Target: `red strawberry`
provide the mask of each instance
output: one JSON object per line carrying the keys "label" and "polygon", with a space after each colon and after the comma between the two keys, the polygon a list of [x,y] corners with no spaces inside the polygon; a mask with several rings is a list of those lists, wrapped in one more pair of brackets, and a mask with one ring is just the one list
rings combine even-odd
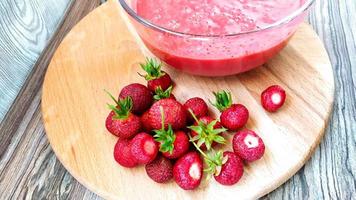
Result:
{"label": "red strawberry", "polygon": [[189,144],[189,139],[185,132],[181,131],[177,131],[173,134],[175,135],[175,139],[173,143],[173,147],[174,147],[172,152],[169,151],[161,153],[164,154],[162,155],[170,159],[176,159],[184,155],[189,150],[190,142]]}
{"label": "red strawberry", "polygon": [[224,185],[231,185],[237,183],[241,177],[243,173],[243,166],[242,162],[239,157],[235,154],[231,152],[224,152],[220,151],[216,152],[213,149],[207,153],[204,153],[201,148],[199,148],[197,144],[193,143],[193,144],[199,152],[203,155],[205,164],[208,167],[203,170],[208,173],[208,177],[210,175],[214,175],[215,179],[220,183]]}
{"label": "red strawberry", "polygon": [[243,174],[243,163],[242,161],[235,153],[231,152],[224,152],[223,155],[226,159],[219,170],[219,174],[214,176],[214,177],[216,181],[223,185],[232,185],[238,182],[242,176]]}
{"label": "red strawberry", "polygon": [[192,116],[190,115],[189,110],[190,109],[194,114],[197,118],[199,118],[207,115],[208,111],[208,107],[205,101],[202,99],[198,97],[193,98],[189,99],[188,99],[183,106],[187,111],[188,122],[193,122],[194,120]]}
{"label": "red strawberry", "polygon": [[147,74],[143,76],[148,81],[147,83],[147,87],[153,92],[155,92],[159,86],[163,91],[164,91],[168,89],[172,84],[172,81],[169,75],[165,72],[161,70],[162,64],[163,63],[158,63],[157,60],[150,58],[152,59],[146,58],[146,63],[142,64],[140,64],[143,70],[144,70],[148,73]]}
{"label": "red strawberry", "polygon": [[232,141],[234,152],[244,160],[250,162],[260,159],[263,155],[265,150],[265,146],[263,141],[262,140],[254,131],[250,130],[244,130],[235,134]]}
{"label": "red strawberry", "polygon": [[269,111],[270,112],[275,112],[284,105],[286,98],[286,94],[285,90],[281,87],[277,85],[274,85],[269,87],[261,93],[261,103],[265,110]]}
{"label": "red strawberry", "polygon": [[155,159],[157,155],[158,151],[158,144],[157,144],[152,136],[146,133],[143,132],[138,134],[132,139],[131,144],[131,150],[132,156],[136,159],[137,163],[141,164],[145,164],[149,163]]}
{"label": "red strawberry", "polygon": [[160,150],[164,156],[171,159],[175,159],[180,157],[186,153],[189,149],[189,139],[185,132],[181,131],[176,131],[174,132],[171,125],[169,124],[167,129],[164,128],[165,117],[163,113],[163,109],[162,108],[161,116],[162,120],[161,129],[159,130],[154,130],[155,134],[154,136],[156,141],[160,143]]}
{"label": "red strawberry", "polygon": [[131,153],[131,144],[129,140],[125,139],[119,139],[116,144],[114,150],[114,158],[118,164],[119,163],[122,167],[132,168],[136,166],[137,166],[137,164],[136,159],[134,159]]}
{"label": "red strawberry", "polygon": [[153,130],[151,126],[150,127],[150,123],[148,123],[149,121],[149,111],[147,111],[142,114],[140,120],[141,118],[141,121],[142,127],[145,131],[150,132]]}
{"label": "red strawberry", "polygon": [[185,155],[179,159],[178,159],[173,168],[173,176],[175,181],[179,186],[185,190],[192,190],[198,187],[200,184],[203,174],[203,163],[198,153],[196,152],[190,152]]}
{"label": "red strawberry", "polygon": [[141,127],[141,125],[140,118],[130,112],[132,108],[132,101],[131,97],[128,97],[124,99],[120,99],[118,102],[111,94],[109,94],[116,104],[116,106],[108,104],[109,108],[112,110],[106,119],[106,127],[109,132],[121,138],[130,138],[132,137],[140,131]]}
{"label": "red strawberry", "polygon": [[168,130],[163,132],[161,131],[163,130],[156,130],[156,141],[160,142],[160,150],[165,157],[171,159],[175,159],[180,157],[186,153],[189,149],[189,139],[185,132],[181,131],[175,131],[173,134],[173,130],[169,126]]}
{"label": "red strawberry", "polygon": [[168,124],[172,124],[171,125],[174,130],[177,130],[185,128],[186,122],[186,114],[185,110],[181,104],[177,101],[172,99],[163,99],[158,101],[153,104],[149,111],[149,122],[152,128],[157,130],[161,128],[162,124],[161,111],[161,107],[163,110],[165,118],[164,127],[168,129]]}
{"label": "red strawberry", "polygon": [[153,97],[155,101],[159,101],[158,100],[170,98],[171,99],[176,100],[175,96],[172,93],[173,88],[171,85],[168,89],[167,88],[164,92],[160,86],[155,90],[155,95]]}
{"label": "red strawberry", "polygon": [[199,147],[204,150],[209,150],[218,143],[223,144],[225,143],[225,139],[220,135],[227,130],[221,126],[221,123],[209,116],[204,116],[198,119],[196,121],[193,126],[191,126],[187,127],[192,130],[191,131],[192,141],[196,142],[198,146]]}
{"label": "red strawberry", "polygon": [[121,91],[119,95],[120,98],[125,98],[129,96],[132,98],[133,103],[133,107],[132,112],[136,114],[140,114],[147,110],[152,104],[153,100],[152,94],[150,90],[145,86],[141,84],[135,83],[134,83],[124,87]]}
{"label": "red strawberry", "polygon": [[245,126],[249,118],[249,113],[248,109],[244,106],[240,104],[232,104],[231,92],[221,91],[217,93],[213,92],[216,98],[216,103],[213,105],[217,108],[222,112],[220,116],[220,120],[222,125],[226,128],[232,131],[235,131],[244,126]]}
{"label": "red strawberry", "polygon": [[172,179],[173,177],[173,166],[170,160],[164,157],[159,155],[155,160],[145,166],[145,169],[148,176],[154,181],[158,183],[164,183]]}

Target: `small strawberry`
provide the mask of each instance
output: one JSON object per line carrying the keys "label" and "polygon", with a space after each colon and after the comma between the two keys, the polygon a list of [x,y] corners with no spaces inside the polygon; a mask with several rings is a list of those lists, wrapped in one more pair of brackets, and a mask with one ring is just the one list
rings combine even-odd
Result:
{"label": "small strawberry", "polygon": [[152,99],[152,94],[150,90],[145,86],[141,84],[135,83],[134,83],[124,87],[121,91],[119,95],[120,98],[125,98],[129,96],[132,98],[133,103],[133,107],[132,112],[136,114],[140,114],[147,110],[152,104],[153,100]]}
{"label": "small strawberry", "polygon": [[165,120],[165,128],[168,128],[168,124],[171,124],[173,130],[177,130],[185,128],[186,124],[186,114],[185,110],[181,104],[177,101],[172,99],[163,99],[158,101],[153,104],[149,111],[149,122],[152,128],[157,130],[162,128],[161,127],[162,121],[160,107],[162,107],[164,112]]}
{"label": "small strawberry", "polygon": [[188,122],[194,122],[194,120],[192,116],[190,115],[189,110],[189,109],[192,110],[192,111],[197,118],[199,118],[207,115],[208,113],[208,106],[204,100],[198,97],[196,97],[194,98],[188,99],[183,105],[184,107],[187,111]]}
{"label": "small strawberry", "polygon": [[170,98],[171,99],[176,100],[175,96],[172,94],[173,86],[171,86],[167,89],[164,92],[160,86],[156,88],[155,93],[153,97],[155,101],[159,101],[158,100]]}
{"label": "small strawberry", "polygon": [[149,163],[155,159],[158,153],[158,144],[157,144],[152,136],[146,133],[143,132],[138,134],[132,139],[131,144],[131,152],[132,156],[136,159],[137,163],[141,164],[145,164]]}
{"label": "small strawberry", "polygon": [[142,114],[140,118],[141,119],[141,123],[143,130],[145,130],[147,132],[151,132],[153,130],[151,126],[150,127],[149,118],[149,112],[148,110]]}
{"label": "small strawberry", "polygon": [[161,107],[162,126],[160,130],[154,130],[155,134],[154,136],[156,141],[160,143],[160,150],[164,156],[170,159],[175,159],[180,157],[186,153],[189,149],[189,145],[190,145],[188,137],[185,132],[181,131],[173,131],[171,126],[169,123],[167,131],[164,127],[164,121],[165,121],[163,112],[163,108]]}
{"label": "small strawberry", "polygon": [[195,122],[193,126],[190,126],[187,128],[191,129],[191,133],[192,137],[191,141],[196,143],[198,146],[204,150],[209,150],[218,143],[223,144],[226,142],[225,138],[220,135],[228,129],[223,128],[218,121],[208,116],[201,117],[199,120],[195,118],[197,117],[192,113],[191,113],[196,122]]}
{"label": "small strawberry", "polygon": [[234,151],[234,152],[244,160],[250,162],[260,159],[263,155],[265,150],[265,146],[263,141],[254,131],[250,130],[244,130],[239,132],[234,135],[232,143]]}
{"label": "small strawberry", "polygon": [[284,105],[286,98],[286,94],[285,90],[281,87],[277,85],[274,85],[269,87],[261,93],[261,103],[265,110],[269,111],[270,112],[275,112]]}
{"label": "small strawberry", "polygon": [[131,168],[137,166],[137,164],[136,159],[133,158],[131,152],[131,145],[130,140],[124,139],[119,139],[116,144],[114,148],[114,158],[118,164],[119,162],[119,164],[124,167]]}
{"label": "small strawberry", "polygon": [[243,167],[243,163],[242,161],[235,153],[227,151],[223,153],[223,157],[226,157],[226,162],[221,166],[220,173],[217,173],[219,174],[214,176],[214,177],[216,181],[223,185],[233,185],[237,183],[241,178],[243,174],[244,170]]}
{"label": "small strawberry", "polygon": [[207,168],[204,169],[204,172],[208,173],[207,179],[208,177],[209,179],[212,174],[216,180],[220,183],[224,185],[232,185],[238,182],[240,179],[243,173],[243,166],[242,162],[238,156],[231,152],[224,152],[220,151],[216,152],[213,149],[207,153],[203,152],[201,148],[199,148],[197,144],[193,143],[193,144],[199,152],[203,155],[205,164],[206,164]]}
{"label": "small strawberry", "polygon": [[198,153],[196,152],[190,152],[178,159],[174,165],[173,170],[173,176],[175,181],[182,189],[187,190],[192,190],[198,187],[200,184],[203,174],[203,163]]}
{"label": "small strawberry", "polygon": [[175,138],[173,145],[174,147],[172,152],[169,151],[161,153],[164,154],[162,155],[170,159],[176,159],[180,157],[186,153],[189,149],[190,146],[189,139],[185,132],[181,131],[176,131],[174,132]]}
{"label": "small strawberry", "polygon": [[108,93],[109,95],[115,103],[116,105],[112,105],[108,104],[108,108],[112,110],[106,119],[106,127],[109,132],[123,139],[126,138],[130,138],[132,137],[140,131],[141,127],[141,125],[140,118],[130,112],[132,108],[132,101],[131,97],[128,97],[124,99],[120,99],[118,102],[110,93]]}
{"label": "small strawberry", "polygon": [[173,166],[170,160],[160,155],[155,159],[155,160],[145,166],[145,169],[148,176],[154,181],[158,183],[163,183],[167,182],[173,178]]}
{"label": "small strawberry", "polygon": [[220,118],[221,123],[223,126],[231,131],[234,131],[245,126],[249,118],[249,112],[247,108],[243,105],[239,104],[232,104],[231,92],[221,91],[220,92],[214,93],[214,94],[216,98],[216,103],[212,105],[214,105],[221,113]]}
{"label": "small strawberry", "polygon": [[147,74],[142,76],[148,81],[147,83],[147,87],[153,92],[155,92],[159,86],[163,91],[164,91],[168,89],[172,84],[172,81],[169,75],[165,72],[161,70],[162,64],[163,63],[158,63],[157,60],[150,58],[152,59],[146,58],[146,63],[142,64],[140,64],[143,70],[147,72]]}

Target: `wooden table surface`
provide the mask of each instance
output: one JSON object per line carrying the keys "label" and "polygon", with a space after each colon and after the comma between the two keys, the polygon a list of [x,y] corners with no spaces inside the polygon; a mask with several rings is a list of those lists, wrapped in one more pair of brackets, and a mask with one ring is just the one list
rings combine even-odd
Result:
{"label": "wooden table surface", "polygon": [[[0,199],[101,199],[82,186],[67,172],[56,158],[47,140],[42,122],[40,106],[41,102],[41,87],[46,69],[53,53],[67,32],[84,16],[100,4],[100,0],[48,0],[44,1],[36,0],[25,0],[21,1],[3,0],[0,4],[0,152]],[[301,170],[282,186],[262,199],[356,199],[356,96],[356,4],[354,0],[317,0],[308,18],[310,22],[324,43],[329,54],[334,71],[335,81],[335,100],[334,111],[326,135],[312,157]]]}

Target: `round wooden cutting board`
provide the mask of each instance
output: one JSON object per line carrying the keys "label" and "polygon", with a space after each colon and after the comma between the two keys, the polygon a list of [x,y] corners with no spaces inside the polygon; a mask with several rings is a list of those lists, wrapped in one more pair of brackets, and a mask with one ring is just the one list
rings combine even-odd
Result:
{"label": "round wooden cutting board", "polygon": [[[212,91],[223,89],[230,90],[233,94],[234,100],[247,106],[251,114],[247,128],[257,131],[266,143],[266,152],[261,160],[245,165],[245,174],[238,184],[228,187],[220,185],[213,179],[203,182],[199,188],[194,191],[184,191],[173,182],[166,184],[157,184],[149,179],[142,166],[134,169],[126,169],[118,165],[113,158],[113,149],[117,139],[105,130],[105,119],[109,111],[105,104],[111,101],[103,89],[110,91],[116,95],[124,85],[134,82],[146,83],[144,79],[137,75],[137,71],[142,72],[138,64],[144,61],[146,51],[128,23],[127,18],[116,1],[109,1],[84,18],[66,37],[56,52],[48,69],[43,88],[42,106],[43,118],[48,138],[56,155],[70,173],[80,182],[94,192],[107,199],[249,199],[259,197],[273,190],[287,180],[301,168],[311,155],[323,136],[325,127],[332,109],[334,91],[333,72],[326,52],[317,36],[308,25],[303,24],[285,49],[265,66],[243,74],[220,78],[208,78],[193,76],[166,68],[176,83],[174,93],[179,101],[183,102],[190,97],[198,96],[213,100]],[[268,85],[278,84],[286,89],[288,96],[286,103],[279,112],[272,114],[265,112],[260,103],[260,94]],[[210,109],[213,115],[217,114],[216,109]]]}

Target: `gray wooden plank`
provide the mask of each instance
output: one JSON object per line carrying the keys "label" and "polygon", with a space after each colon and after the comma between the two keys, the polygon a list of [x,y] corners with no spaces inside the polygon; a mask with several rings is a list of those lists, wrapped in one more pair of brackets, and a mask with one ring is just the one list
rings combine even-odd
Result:
{"label": "gray wooden plank", "polygon": [[[354,1],[342,0],[318,0],[314,7],[308,19],[324,42],[330,57],[334,70],[336,89],[334,112],[325,137],[313,156],[300,171],[282,186],[262,199],[355,199],[356,195],[355,181],[356,165],[355,154],[356,142],[355,138],[356,124],[355,82],[356,58],[356,5]],[[34,72],[32,72],[16,101],[0,126],[0,199],[15,198],[35,199],[39,198],[54,199],[101,199],[83,187],[67,172],[55,157],[44,134],[43,124],[40,119],[40,86],[42,81],[44,70],[55,47],[63,36],[61,31],[54,40],[56,44],[48,47],[38,62]],[[66,23],[77,21],[69,17]],[[60,30],[68,31],[71,25]]]}
{"label": "gray wooden plank", "polygon": [[99,1],[76,0],[71,4],[65,17],[65,21],[61,24],[59,29],[36,63],[33,70],[28,77],[24,85],[11,108],[0,125],[0,199],[79,199],[95,197],[96,196],[84,188],[72,178],[56,158],[45,136],[41,118],[40,105],[41,87],[46,69],[55,50],[67,32],[84,16],[93,9],[99,5]]}
{"label": "gray wooden plank", "polygon": [[0,88],[0,120],[1,122],[5,114],[21,88],[27,76],[53,33],[57,28],[66,9],[69,4],[70,0],[45,0],[26,0],[22,1],[4,0],[0,2]]}

